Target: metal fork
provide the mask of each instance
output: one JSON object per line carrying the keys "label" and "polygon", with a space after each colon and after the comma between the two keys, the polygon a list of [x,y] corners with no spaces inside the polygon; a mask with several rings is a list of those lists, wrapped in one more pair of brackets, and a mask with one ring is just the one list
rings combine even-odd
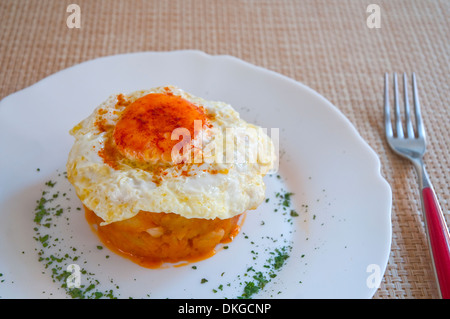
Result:
{"label": "metal fork", "polygon": [[425,130],[423,125],[417,89],[416,78],[414,72],[412,75],[412,84],[414,105],[415,131],[411,117],[411,110],[409,105],[407,83],[407,75],[403,73],[405,132],[403,129],[398,93],[397,74],[394,73],[394,107],[395,115],[394,119],[395,127],[394,131],[391,121],[389,98],[389,86],[388,75],[386,72],[385,77],[384,107],[385,129],[387,142],[394,152],[409,160],[413,163],[417,173],[420,189],[422,207],[429,248],[433,262],[434,270],[441,298],[450,299],[450,235],[441,209],[438,202],[424,164],[423,157],[426,151]]}

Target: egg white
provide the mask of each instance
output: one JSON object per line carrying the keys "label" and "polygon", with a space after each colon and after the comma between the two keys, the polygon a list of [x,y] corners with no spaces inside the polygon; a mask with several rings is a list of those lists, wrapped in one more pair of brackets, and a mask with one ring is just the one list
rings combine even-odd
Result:
{"label": "egg white", "polygon": [[[190,94],[174,86],[168,86],[133,92],[128,95],[123,95],[127,101],[132,102],[145,95],[152,93],[165,93],[169,89],[172,94],[180,96],[198,106],[202,106],[209,114],[213,114],[212,128],[200,137],[201,141],[203,162],[182,167],[175,165],[164,168],[165,175],[161,175],[159,181],[155,182],[154,171],[147,169],[143,166],[122,164],[120,169],[115,169],[105,163],[99,152],[104,146],[108,130],[104,131],[98,129],[96,123],[100,117],[104,124],[112,129],[127,106],[118,104],[119,94],[113,95],[96,108],[92,114],[73,128],[70,132],[76,140],[68,156],[67,167],[68,177],[82,203],[104,220],[103,225],[131,218],[141,211],[175,213],[187,218],[222,219],[230,218],[251,209],[256,209],[265,197],[265,186],[262,178],[273,166],[276,158],[272,141],[260,127],[245,122],[231,106],[223,102],[208,101]],[[234,132],[235,138],[225,138],[230,131]],[[265,149],[254,156],[254,150]]]}

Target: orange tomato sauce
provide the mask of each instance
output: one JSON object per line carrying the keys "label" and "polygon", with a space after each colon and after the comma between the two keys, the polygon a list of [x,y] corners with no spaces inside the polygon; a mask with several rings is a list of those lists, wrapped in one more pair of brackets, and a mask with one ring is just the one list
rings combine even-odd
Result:
{"label": "orange tomato sauce", "polygon": [[173,213],[154,213],[142,211],[133,218],[101,226],[100,223],[104,221],[85,206],[85,216],[92,229],[98,236],[102,243],[112,251],[146,268],[160,268],[170,264],[184,265],[211,257],[215,254],[218,245],[231,242],[239,232],[245,217],[245,213],[228,219],[212,219],[186,218]]}

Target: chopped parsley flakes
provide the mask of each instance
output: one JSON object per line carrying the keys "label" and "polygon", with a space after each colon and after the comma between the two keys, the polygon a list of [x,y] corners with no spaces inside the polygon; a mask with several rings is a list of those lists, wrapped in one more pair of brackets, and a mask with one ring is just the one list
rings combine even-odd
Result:
{"label": "chopped parsley flakes", "polygon": [[[41,196],[36,202],[34,213],[34,238],[39,247],[36,249],[39,261],[43,264],[45,270],[49,272],[53,282],[57,283],[70,297],[80,299],[116,298],[115,291],[111,289],[104,291],[98,289],[100,282],[96,279],[94,274],[81,267],[80,268],[83,283],[78,286],[69,287],[68,283],[72,272],[68,270],[68,266],[72,264],[81,264],[81,254],[77,253],[78,249],[74,247],[64,248],[61,243],[67,238],[56,238],[57,232],[52,232],[52,228],[62,221],[68,223],[69,217],[64,214],[66,211],[70,211],[70,206],[62,205],[60,200],[64,198],[69,201],[64,192],[61,197],[59,192],[55,187],[56,181],[48,180],[45,184]],[[102,249],[102,246],[97,246],[97,249]]]}

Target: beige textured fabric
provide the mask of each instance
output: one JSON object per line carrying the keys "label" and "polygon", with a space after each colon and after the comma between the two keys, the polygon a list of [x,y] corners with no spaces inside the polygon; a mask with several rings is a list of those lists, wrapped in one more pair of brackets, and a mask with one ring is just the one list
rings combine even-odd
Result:
{"label": "beige textured fabric", "polygon": [[[449,142],[450,116],[449,66],[450,2],[445,0],[392,0],[304,1],[186,0],[172,1],[116,0],[112,1],[76,0],[1,0],[0,5],[0,98],[26,87],[59,70],[93,58],[127,52],[196,49],[212,54],[228,54],[283,74],[307,85],[326,97],[344,113],[381,159],[383,175],[393,188],[393,240],[389,263],[381,285],[373,298],[434,298],[438,297],[422,219],[418,189],[415,174],[411,165],[391,152],[382,135],[383,72],[417,72],[425,124],[429,138],[429,147],[425,161],[444,212],[449,223],[450,148]],[[81,9],[81,29],[69,29],[66,24],[67,5],[77,3]],[[368,15],[367,6],[372,3],[380,5],[380,28],[369,28],[366,22]]]}

